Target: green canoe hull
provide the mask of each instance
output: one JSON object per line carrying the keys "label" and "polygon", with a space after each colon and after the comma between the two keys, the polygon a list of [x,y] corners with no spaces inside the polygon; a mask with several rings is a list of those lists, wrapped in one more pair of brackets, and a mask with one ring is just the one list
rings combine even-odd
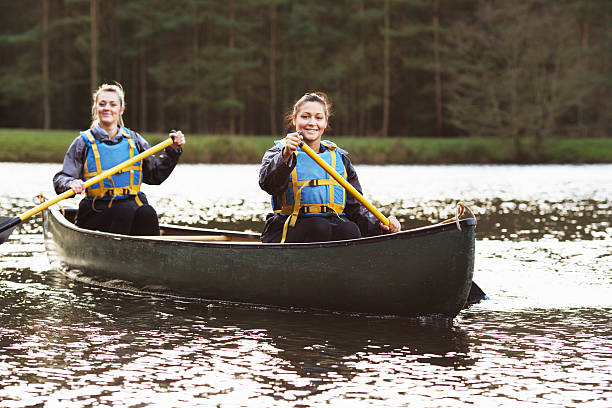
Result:
{"label": "green canoe hull", "polygon": [[[165,235],[225,235],[229,238],[250,241],[200,242],[134,237],[80,229],[66,219],[57,209],[45,213],[45,241],[50,260],[54,266],[67,270],[78,270],[80,274],[101,279],[126,281],[138,287],[158,287],[176,294],[210,300],[238,302],[285,307],[310,308],[338,311],[407,316],[441,315],[454,318],[465,305],[472,283],[474,265],[476,220],[472,218],[460,220],[461,231],[455,223],[428,227],[375,237],[323,243],[291,244],[264,244],[256,241],[258,234],[181,227],[161,226]],[[73,217],[74,212],[65,214],[69,218]]]}

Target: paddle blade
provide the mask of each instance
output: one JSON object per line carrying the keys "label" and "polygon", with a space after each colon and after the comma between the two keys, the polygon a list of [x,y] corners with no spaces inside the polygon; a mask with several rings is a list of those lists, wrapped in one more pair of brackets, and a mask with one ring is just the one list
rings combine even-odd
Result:
{"label": "paddle blade", "polygon": [[18,217],[8,217],[0,216],[0,244],[4,243],[12,233],[16,226],[20,224],[22,220]]}
{"label": "paddle blade", "polygon": [[471,288],[466,302],[466,306],[488,299],[488,297],[480,287],[474,282],[472,282]]}

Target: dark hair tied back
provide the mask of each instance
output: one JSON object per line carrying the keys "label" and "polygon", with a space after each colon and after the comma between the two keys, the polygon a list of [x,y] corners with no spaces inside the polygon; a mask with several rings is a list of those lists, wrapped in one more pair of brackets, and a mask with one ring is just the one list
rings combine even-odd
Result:
{"label": "dark hair tied back", "polygon": [[331,104],[326,94],[322,92],[311,92],[305,94],[295,102],[292,110],[287,114],[285,118],[287,123],[287,128],[291,127],[293,120],[296,116],[301,106],[302,105],[307,102],[317,102],[322,104],[324,108],[326,116],[328,120],[331,115]]}

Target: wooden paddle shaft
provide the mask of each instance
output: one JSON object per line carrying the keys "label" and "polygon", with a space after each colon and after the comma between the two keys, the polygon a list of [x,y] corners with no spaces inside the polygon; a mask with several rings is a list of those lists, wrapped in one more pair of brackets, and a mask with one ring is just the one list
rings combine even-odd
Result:
{"label": "wooden paddle shaft", "polygon": [[[122,169],[135,163],[171,145],[173,142],[173,138],[169,138],[133,157],[132,158],[113,167],[88,180],[84,183],[86,188],[103,180],[116,173]],[[19,217],[22,221],[43,210],[58,202],[74,195],[74,191],[70,189],[65,192],[23,213]]]}
{"label": "wooden paddle shaft", "polygon": [[339,183],[385,225],[389,226],[390,221],[371,204],[347,181],[334,169],[314,152],[308,145],[303,142],[300,142],[300,148],[307,154],[334,178]]}

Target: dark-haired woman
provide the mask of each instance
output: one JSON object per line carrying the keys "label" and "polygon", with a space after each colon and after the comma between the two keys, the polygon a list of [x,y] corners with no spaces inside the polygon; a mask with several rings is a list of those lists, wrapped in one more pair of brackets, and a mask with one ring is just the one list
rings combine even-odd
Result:
{"label": "dark-haired woman", "polygon": [[288,134],[265,153],[260,170],[259,181],[260,187],[271,195],[274,213],[268,215],[261,239],[265,242],[275,243],[294,242],[316,242],[351,239],[400,231],[401,225],[394,216],[389,217],[390,226],[384,225],[310,157],[299,148],[300,142],[305,143],[361,193],[361,187],[356,173],[347,153],[332,142],[322,139],[330,118],[331,105],[325,93],[316,92],[306,94],[296,101],[291,112],[286,117],[288,124],[295,128],[295,132]]}

